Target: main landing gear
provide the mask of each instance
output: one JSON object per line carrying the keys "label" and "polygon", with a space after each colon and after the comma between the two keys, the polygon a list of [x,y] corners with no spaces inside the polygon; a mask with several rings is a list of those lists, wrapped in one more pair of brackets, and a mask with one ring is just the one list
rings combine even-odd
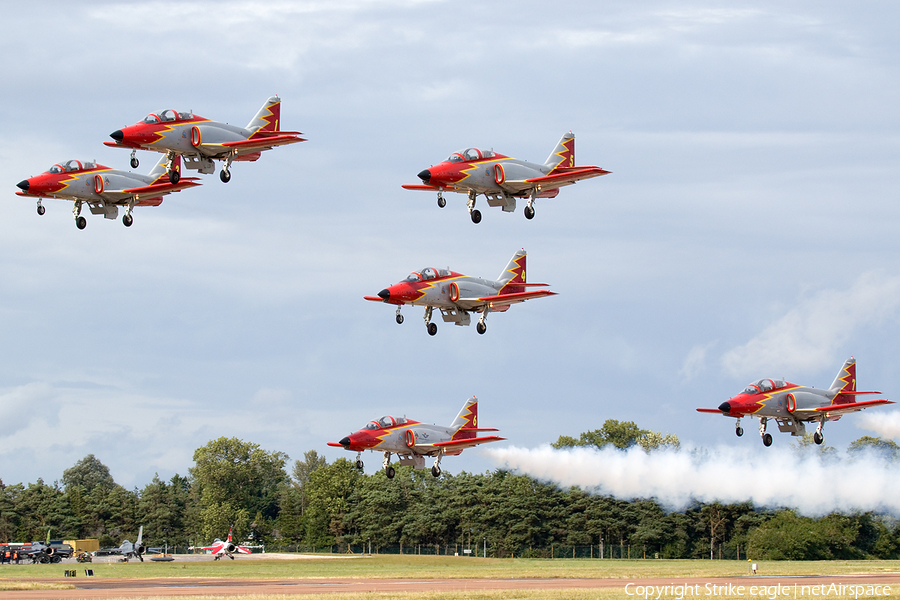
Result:
{"label": "main landing gear", "polygon": [[468,198],[467,205],[471,219],[475,224],[480,223],[482,219],[480,211],[474,208],[477,195],[474,190],[469,190],[468,194]]}
{"label": "main landing gear", "polygon": [[486,331],[486,318],[490,310],[490,306],[485,306],[482,312],[482,314],[476,326],[476,330],[478,333],[483,335]]}
{"label": "main landing gear", "polygon": [[759,430],[764,446],[768,447],[772,445],[773,440],[771,434],[766,432],[767,421],[767,417],[760,417],[760,423]]}
{"label": "main landing gear", "polygon": [[129,227],[133,224],[133,220],[132,211],[135,203],[135,199],[132,199],[126,207],[125,213],[122,219],[123,224],[127,227]]}
{"label": "main landing gear", "polygon": [[[432,315],[433,311],[433,307],[429,306],[425,309],[424,319],[426,327],[428,334],[432,336],[436,335],[438,329],[436,324],[431,322]],[[399,313],[399,307],[398,309],[398,315]]]}
{"label": "main landing gear", "polygon": [[395,475],[395,470],[390,464],[390,459],[391,453],[386,451],[385,450],[383,457],[383,467],[386,475],[388,479],[393,479]]}
{"label": "main landing gear", "polygon": [[235,151],[226,158],[221,172],[220,173],[220,178],[223,183],[227,183],[231,180],[230,167],[236,155]]}
{"label": "main landing gear", "polygon": [[174,168],[175,153],[170,151],[167,154],[166,170],[167,170],[169,180],[172,185],[177,184],[180,180],[180,172]]}
{"label": "main landing gear", "polygon": [[443,451],[440,451],[437,456],[434,464],[431,469],[432,475],[436,478],[440,476],[442,472],[440,466],[440,462],[443,455]]}
{"label": "main landing gear", "polygon": [[81,216],[82,204],[82,200],[76,200],[73,210],[73,215],[74,213],[76,227],[80,230],[86,229],[87,223],[85,217]]}
{"label": "main landing gear", "polygon": [[825,419],[823,416],[820,420],[816,430],[813,435],[813,440],[817,445],[821,445],[824,441],[823,430]]}
{"label": "main landing gear", "polygon": [[530,196],[525,208],[524,209],[524,213],[525,217],[529,220],[533,219],[535,215],[534,204],[535,200],[537,196],[537,190],[533,189]]}

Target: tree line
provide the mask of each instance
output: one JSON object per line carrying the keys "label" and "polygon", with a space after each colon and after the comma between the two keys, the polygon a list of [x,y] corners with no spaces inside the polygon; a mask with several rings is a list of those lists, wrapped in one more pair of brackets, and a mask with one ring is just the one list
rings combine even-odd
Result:
{"label": "tree line", "polygon": [[[654,499],[621,500],[575,488],[564,489],[503,470],[432,477],[430,472],[400,466],[391,481],[380,471],[367,476],[343,457],[330,464],[313,449],[286,471],[287,456],[238,439],[222,437],[196,450],[187,476],[176,475],[164,482],[157,476],[141,489],[128,490],[115,483],[107,467],[90,454],[65,471],[60,481],[5,485],[0,480],[0,542],[43,540],[49,528],[54,539],[99,538],[101,546],[114,546],[134,537],[142,524],[146,546],[182,547],[207,545],[234,525],[236,538],[271,547],[326,550],[416,548],[442,553],[474,548],[496,557],[541,557],[577,555],[612,557],[802,559],[900,558],[900,529],[891,517],[874,513],[832,514],[816,519],[798,515],[790,509],[770,510],[747,504],[696,503],[681,511],[667,511]],[[661,447],[678,447],[678,437],[642,430],[633,423],[609,420],[599,429],[573,437],[561,436],[554,447],[586,446],[627,448],[637,444],[649,453]],[[900,447],[890,441],[865,436],[851,445],[851,451],[870,446],[897,461]]]}

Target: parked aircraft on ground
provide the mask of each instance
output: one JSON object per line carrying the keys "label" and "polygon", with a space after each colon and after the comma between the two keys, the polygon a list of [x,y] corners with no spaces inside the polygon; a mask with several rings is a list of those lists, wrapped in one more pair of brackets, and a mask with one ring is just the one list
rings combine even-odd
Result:
{"label": "parked aircraft on ground", "polygon": [[210,551],[214,558],[214,560],[218,560],[224,556],[234,560],[234,553],[251,554],[251,549],[255,546],[243,546],[235,544],[232,538],[233,526],[229,529],[226,541],[216,538],[211,546],[201,548],[201,549]]}
{"label": "parked aircraft on ground", "polygon": [[546,283],[526,283],[526,251],[520,250],[514,256],[496,281],[467,276],[447,269],[426,268],[412,273],[404,280],[380,291],[377,296],[364,296],[366,300],[397,305],[396,320],[399,325],[405,320],[400,311],[403,304],[425,306],[425,322],[428,333],[433,336],[437,333],[437,325],[431,322],[433,309],[438,307],[444,321],[461,326],[470,326],[470,312],[482,313],[475,329],[481,334],[485,334],[487,314],[491,312],[505,312],[513,304],[534,298],[554,295],[557,293],[547,290],[527,291],[527,287],[547,287]]}
{"label": "parked aircraft on ground", "polygon": [[[133,222],[132,210],[137,206],[157,206],[161,204],[165,195],[200,185],[197,178],[191,177],[182,178],[175,184],[166,175],[166,161],[164,157],[151,171],[149,176],[117,170],[89,161],[70,160],[54,165],[44,173],[22,181],[16,185],[22,190],[16,195],[37,198],[37,211],[40,216],[47,212],[42,203],[42,198],[57,198],[75,201],[74,212],[76,226],[83,230],[87,224],[85,217],[81,216],[82,206],[86,202],[92,214],[99,214],[108,219],[117,219],[119,207],[124,207],[123,224],[129,228]],[[180,159],[176,156],[172,166],[175,171],[180,171]]]}
{"label": "parked aircraft on ground", "polygon": [[482,217],[480,211],[474,208],[478,194],[484,194],[489,206],[500,206],[504,212],[515,212],[517,198],[528,198],[524,213],[527,219],[532,219],[535,213],[534,206],[536,198],[552,198],[558,195],[560,187],[573,184],[580,180],[608,174],[607,170],[594,166],[575,167],[575,135],[570,132],[563,136],[545,163],[539,164],[502,155],[490,150],[471,148],[452,153],[446,160],[418,173],[423,184],[406,184],[401,187],[411,190],[437,191],[438,206],[442,208],[447,204],[443,196],[444,191],[464,193],[468,196],[468,210],[473,223],[479,223]]}
{"label": "parked aircraft on ground", "polygon": [[371,421],[364,427],[337,442],[329,442],[328,446],[341,447],[347,450],[357,452],[356,467],[362,469],[361,453],[366,450],[383,452],[383,467],[388,478],[393,478],[396,472],[390,464],[391,453],[397,453],[401,465],[421,469],[425,468],[425,456],[436,457],[431,470],[434,477],[441,475],[440,462],[443,455],[458,455],[465,449],[481,444],[506,439],[496,436],[477,437],[476,433],[499,430],[478,428],[477,406],[478,400],[473,396],[466,403],[452,424],[448,427],[426,424],[402,417],[385,416],[377,420]]}
{"label": "parked aircraft on ground", "polygon": [[185,168],[209,174],[215,171],[214,160],[225,161],[219,177],[225,183],[231,180],[230,168],[233,161],[256,161],[264,150],[268,150],[278,146],[305,141],[297,131],[285,131],[280,129],[280,97],[272,96],[245,128],[206,119],[190,112],[180,112],[170,109],[150,114],[138,123],[115,131],[110,136],[115,142],[103,142],[107,146],[131,149],[131,166],[136,169],[139,163],[135,153],[139,149],[166,153],[166,166],[172,183],[178,183],[180,172],[172,167],[175,156],[183,156]]}
{"label": "parked aircraft on ground", "polygon": [[774,418],[781,432],[789,432],[793,436],[805,435],[805,423],[818,423],[813,439],[817,445],[824,442],[823,429],[826,420],[835,421],[845,414],[874,406],[894,403],[885,399],[857,402],[856,397],[860,395],[881,394],[876,391],[856,391],[856,360],[851,357],[845,363],[829,389],[825,390],[801,386],[778,379],[761,379],[748,385],[743,392],[722,403],[717,409],[697,408],[697,412],[714,413],[736,418],[736,436],[744,435],[739,421],[745,416],[754,416],[760,419],[759,431],[765,446],[772,445],[772,437],[766,430],[768,420]]}

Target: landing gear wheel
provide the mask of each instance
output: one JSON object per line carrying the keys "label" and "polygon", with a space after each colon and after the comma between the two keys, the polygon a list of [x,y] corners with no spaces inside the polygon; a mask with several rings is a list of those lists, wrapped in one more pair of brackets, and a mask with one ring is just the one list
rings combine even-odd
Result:
{"label": "landing gear wheel", "polygon": [[77,216],[75,220],[76,227],[81,230],[85,229],[85,228],[87,224],[85,217],[81,216]]}
{"label": "landing gear wheel", "polygon": [[234,560],[234,556],[229,555],[231,556],[228,557],[232,560]]}
{"label": "landing gear wheel", "polygon": [[38,206],[37,207],[37,214],[40,215],[44,215],[46,211],[46,209],[44,206],[40,205]]}
{"label": "landing gear wheel", "polygon": [[180,180],[180,175],[179,171],[173,169],[173,170],[169,171],[168,175],[170,183],[174,185],[175,184],[177,184]]}
{"label": "landing gear wheel", "polygon": [[771,434],[767,433],[763,435],[762,439],[764,446],[768,447],[772,445],[773,440]]}
{"label": "landing gear wheel", "polygon": [[534,218],[535,214],[535,212],[533,208],[527,205],[524,209],[524,216],[528,219],[530,220]]}
{"label": "landing gear wheel", "polygon": [[481,212],[477,209],[472,211],[471,215],[471,219],[473,223],[477,224],[481,222],[482,218]]}
{"label": "landing gear wheel", "polygon": [[385,469],[385,473],[388,479],[393,479],[395,475],[395,469],[391,466],[389,466]]}
{"label": "landing gear wheel", "polygon": [[427,328],[428,334],[432,336],[436,335],[438,329],[436,324],[434,323],[428,323]]}
{"label": "landing gear wheel", "polygon": [[483,335],[486,331],[486,324],[479,322],[476,325],[476,330],[478,333]]}
{"label": "landing gear wheel", "polygon": [[133,217],[130,215],[125,214],[127,215],[123,215],[122,221],[123,223],[126,227],[130,227],[133,223]]}
{"label": "landing gear wheel", "polygon": [[220,178],[223,183],[227,183],[229,182],[231,178],[230,171],[223,169],[220,173]]}
{"label": "landing gear wheel", "polygon": [[431,471],[433,476],[438,478],[441,474],[441,469],[436,465],[432,467]]}
{"label": "landing gear wheel", "polygon": [[357,460],[355,463],[356,468],[361,471],[364,469],[364,464],[362,460]]}
{"label": "landing gear wheel", "polygon": [[131,157],[130,164],[132,168],[138,168],[139,164],[139,160],[135,157]]}
{"label": "landing gear wheel", "polygon": [[396,320],[397,324],[401,324],[404,322],[404,318],[403,315],[399,314],[396,315]]}
{"label": "landing gear wheel", "polygon": [[736,435],[739,437],[741,437],[743,435],[744,431],[741,427],[737,427],[735,431]]}
{"label": "landing gear wheel", "polygon": [[814,432],[813,436],[813,440],[815,444],[820,445],[823,443],[824,439],[823,435],[817,432]]}
{"label": "landing gear wheel", "polygon": [[437,203],[439,207],[440,208],[444,208],[446,205],[446,201],[442,196],[437,198]]}

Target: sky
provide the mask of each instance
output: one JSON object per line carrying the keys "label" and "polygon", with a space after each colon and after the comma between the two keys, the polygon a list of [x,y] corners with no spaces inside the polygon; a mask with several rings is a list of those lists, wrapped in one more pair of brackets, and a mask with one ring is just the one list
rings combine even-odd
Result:
{"label": "sky", "polygon": [[[900,399],[900,235],[899,45],[894,28],[900,9],[895,3],[787,2],[720,3],[706,2],[503,1],[473,4],[439,0],[363,0],[339,2],[86,2],[19,3],[5,11],[0,70],[0,179],[8,187],[0,221],[0,476],[4,483],[60,480],[63,471],[91,452],[129,489],[189,471],[194,450],[219,436],[236,437],[299,459],[311,449],[333,460],[354,455],[326,445],[385,413],[448,425],[469,396],[478,396],[481,426],[493,427],[524,453],[617,419],[677,437],[692,448],[755,453],[738,477],[765,476],[771,463],[749,420],[739,440],[732,420],[694,410],[715,406],[763,376],[826,388],[849,356],[857,357],[859,387]],[[76,230],[69,201],[49,200],[40,218],[32,200],[15,196],[16,183],[72,157],[128,171],[128,151],[102,146],[111,132],[168,107],[243,126],[274,93],[282,98],[282,128],[302,131],[309,141],[267,151],[257,163],[234,163],[230,184],[205,175],[202,187],[167,196],[161,207],[136,209],[132,228],[88,214],[88,229]],[[440,210],[433,194],[400,189],[455,150],[475,146],[542,163],[567,131],[576,133],[576,162],[613,172],[563,189],[557,198],[537,200],[535,220],[482,205],[483,221],[474,226],[458,193]],[[438,336],[427,336],[419,307],[404,307],[405,324],[396,325],[392,308],[362,300],[427,265],[494,279],[519,247],[528,250],[529,280],[547,282],[559,295],[527,302],[490,317],[486,334],[440,322]],[[889,406],[850,415],[825,427],[826,443],[841,450],[864,434],[900,440],[900,408]],[[485,472],[516,461],[476,448],[441,462],[445,472]],[[159,155],[143,151],[138,172],[149,172]],[[366,454],[367,473],[380,468],[380,455]],[[782,433],[771,450],[793,443]]]}

